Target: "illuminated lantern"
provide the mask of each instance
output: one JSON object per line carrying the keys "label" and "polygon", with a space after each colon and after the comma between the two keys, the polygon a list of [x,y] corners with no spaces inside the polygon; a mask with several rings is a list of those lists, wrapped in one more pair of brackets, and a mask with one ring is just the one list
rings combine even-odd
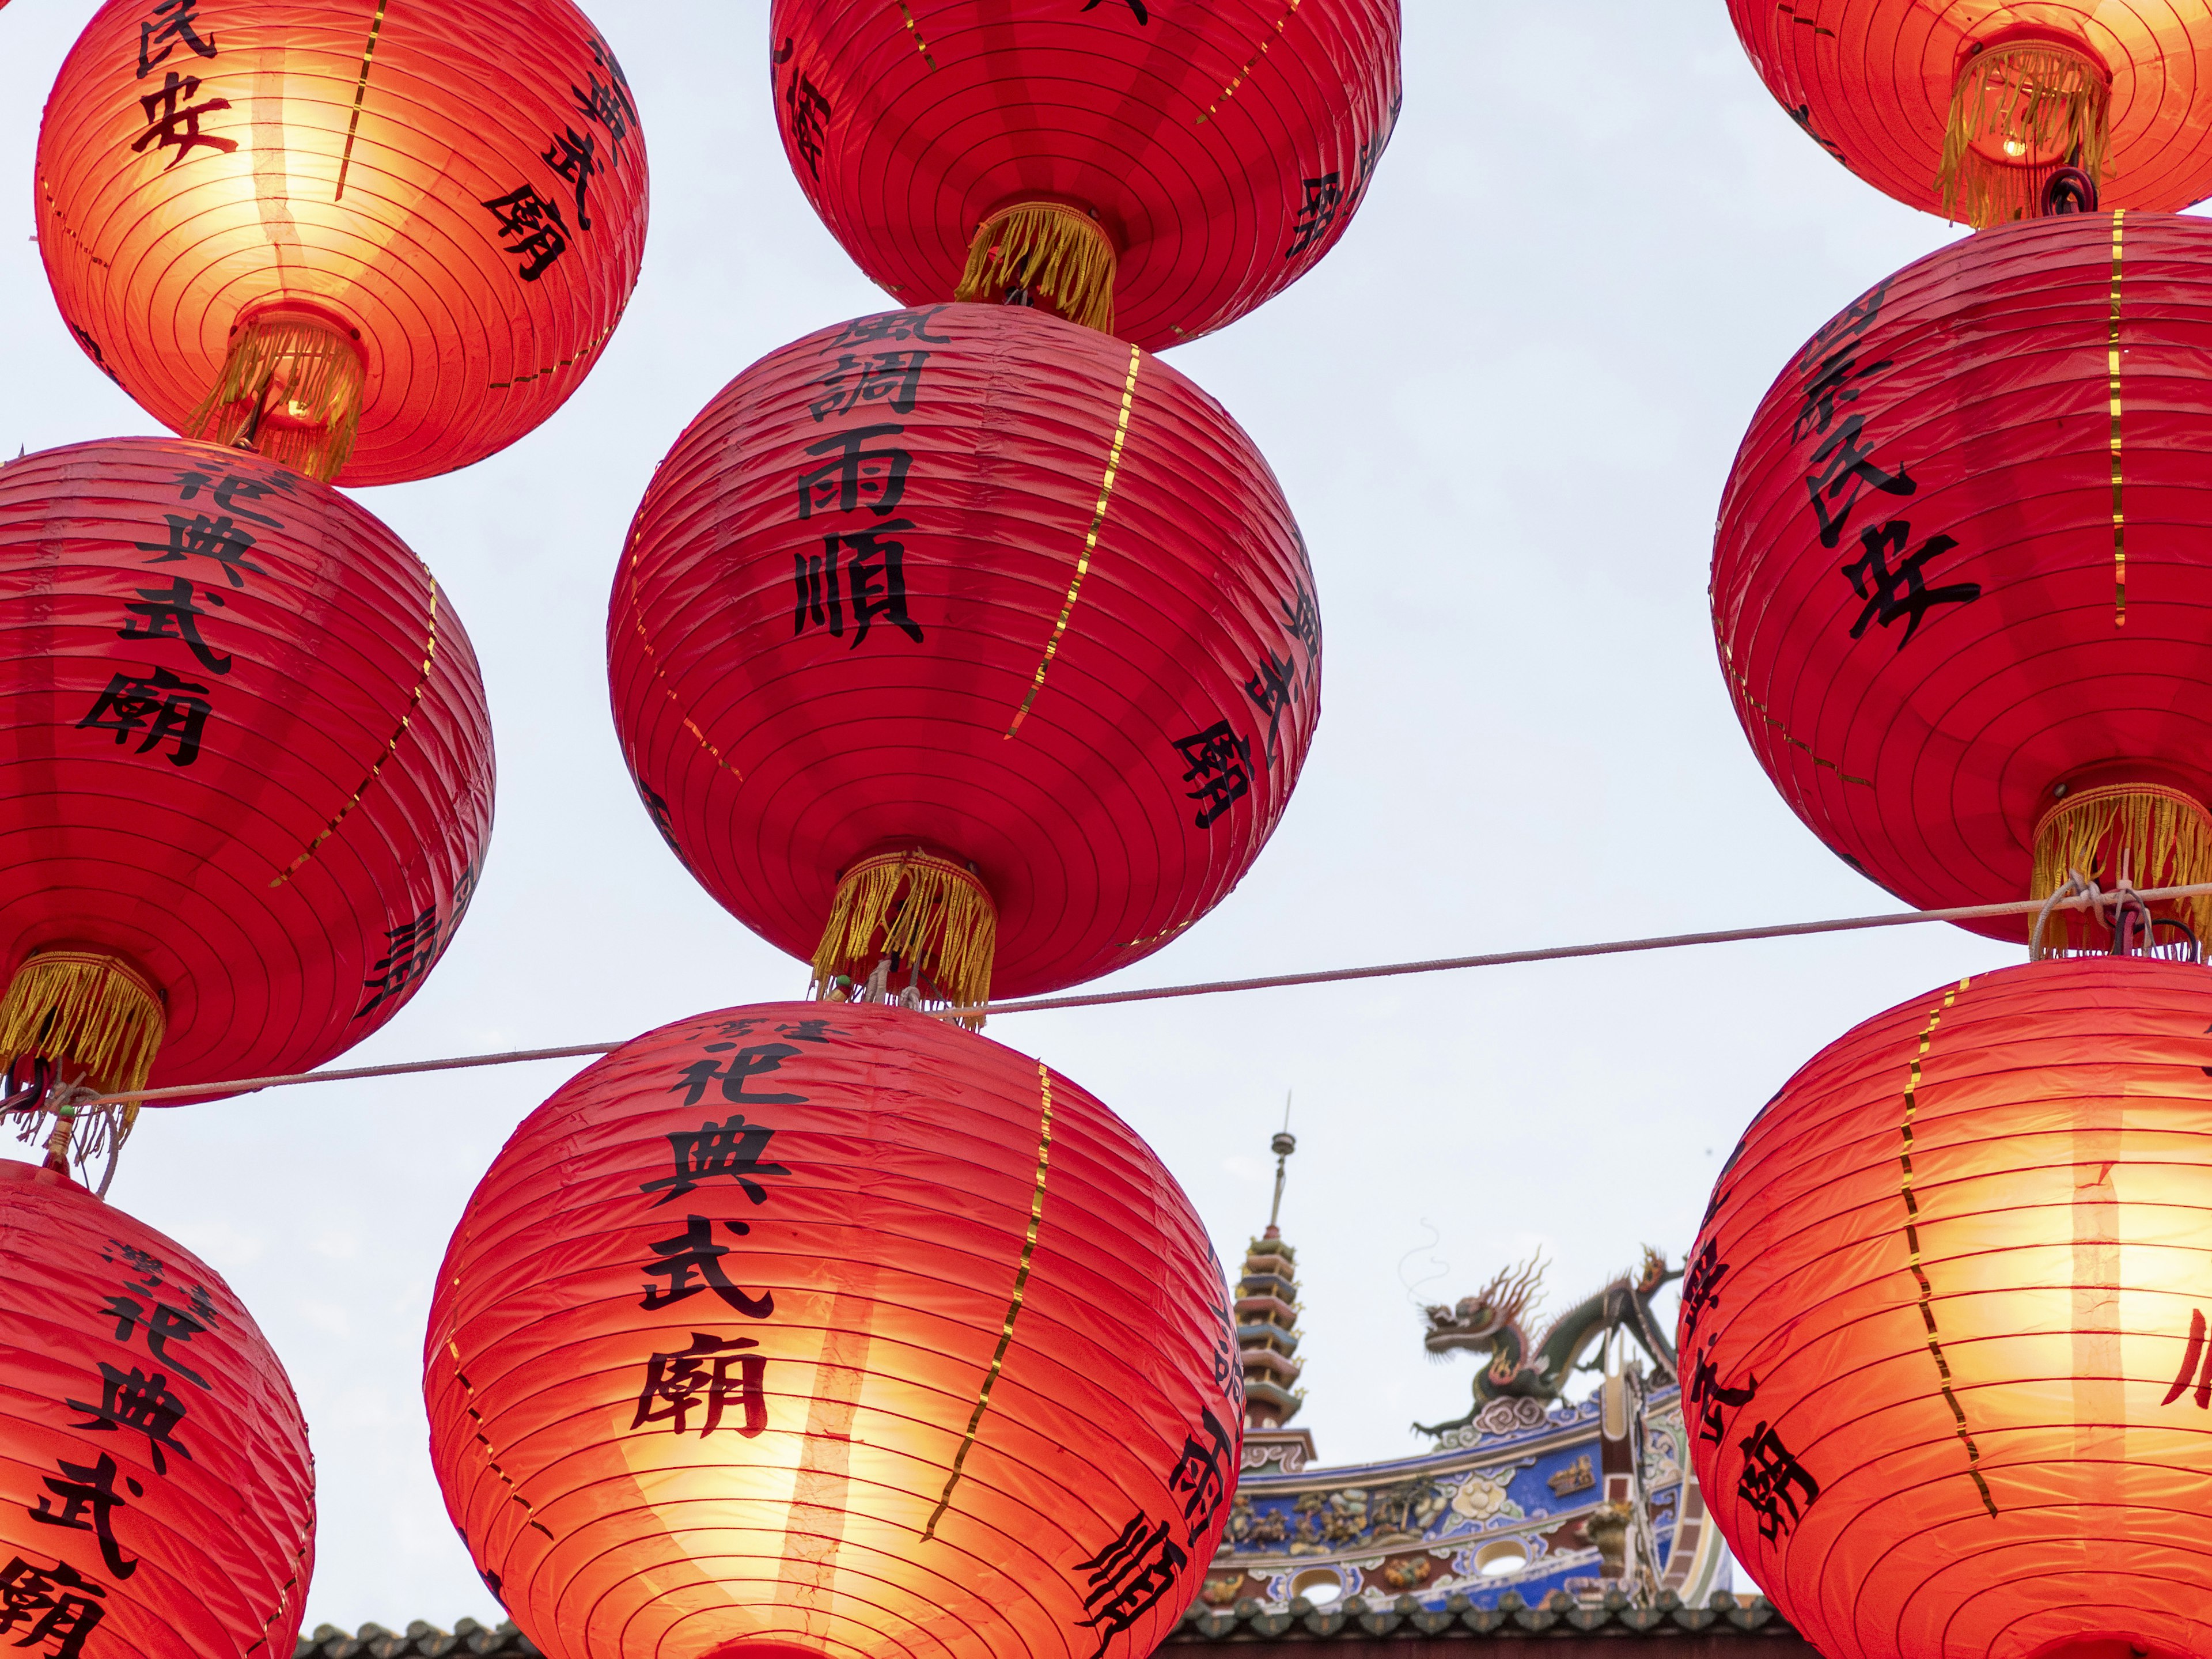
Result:
{"label": "illuminated lantern", "polygon": [[1737,33],[1770,91],[1817,144],[1869,183],[1905,204],[1983,227],[2081,204],[2171,211],[2212,194],[2212,110],[2203,90],[2212,77],[2212,33],[2192,0],[2142,0],[2123,6],[2087,0],[1805,0],[1787,8],[1762,0],[1728,0]]}
{"label": "illuminated lantern", "polygon": [[1287,803],[1317,719],[1321,635],[1304,546],[1273,476],[1243,432],[1211,398],[1144,350],[1023,307],[957,304],[868,317],[806,337],[748,368],[717,396],[664,460],[635,519],[613,589],[608,643],[617,731],[638,789],[672,848],[720,902],[775,945],[815,963],[818,991],[890,962],[889,989],[962,1006],[1066,986],[1139,959],[1206,913],[1250,866]]}
{"label": "illuminated lantern", "polygon": [[1019,297],[1156,350],[1223,327],[1304,275],[1344,234],[1391,135],[1401,100],[1399,0],[1214,0],[1205,6],[1114,0],[1082,7],[1058,0],[774,0],[770,17],[776,108],[787,158],[814,209],[866,273],[902,304]]}
{"label": "illuminated lantern", "polygon": [[375,1031],[408,1000],[451,938],[473,889],[492,812],[492,743],[477,665],[465,634],[426,568],[383,525],[343,495],[257,457],[184,441],[132,439],[69,446],[0,466],[0,1058],[49,1058],[62,1078],[122,1090],[306,1071]]}
{"label": "illuminated lantern", "polygon": [[[2212,389],[2201,368],[2212,343],[2212,226],[2195,218],[2129,213],[2053,217],[1975,234],[1905,269],[1824,325],[1765,397],[1738,454],[1719,518],[1711,587],[1716,630],[1738,714],[1768,773],[1797,813],[1847,861],[1911,904],[1947,907],[2046,896],[2074,869],[2110,885],[2124,874],[2140,887],[2212,879],[2212,637],[2204,623],[2212,598]],[[2172,914],[2205,939],[2212,909],[2199,900]],[[2027,920],[1976,924],[1993,937],[2026,938]]]}
{"label": "illuminated lantern", "polygon": [[292,1652],[313,1568],[314,1478],[306,1425],[279,1359],[228,1285],[188,1250],[60,1176],[15,1161],[0,1161],[0,1371],[9,1381],[0,1413],[0,1610],[12,1648],[71,1659],[218,1659]]}
{"label": "illuminated lantern", "polygon": [[181,434],[250,445],[314,477],[368,485],[427,477],[478,460],[534,429],[580,385],[619,318],[639,270],[647,222],[647,163],[635,106],[612,52],[569,0],[456,0],[389,9],[350,0],[107,0],[71,49],[47,103],[37,155],[40,249],[60,311],[87,354],[156,418]]}
{"label": "illuminated lantern", "polygon": [[1941,988],[1868,1020],[1815,1057],[1758,1114],[1721,1176],[1684,1283],[1680,1339],[1697,1482],[1732,1549],[1796,1628],[1824,1654],[1866,1659],[1927,1656],[2189,1656],[2212,1644],[2212,1560],[2201,1547],[2202,1516],[2212,1506],[2212,1355],[2207,1352],[2207,1253],[2212,1244],[2212,978],[2197,965],[2112,957],[2027,964]]}
{"label": "illuminated lantern", "polygon": [[1240,1455],[1243,1400],[1226,1286],[1201,1224],[1171,1176],[1112,1111],[1039,1061],[898,1007],[796,1003],[728,1010],[650,1032],[584,1071],[521,1124],[475,1191],[440,1269],[425,1344],[432,1457],[450,1514],[494,1594],[550,1659],[662,1659],[930,1651],[950,1659],[1140,1659],[1176,1626],[1224,1533]]}

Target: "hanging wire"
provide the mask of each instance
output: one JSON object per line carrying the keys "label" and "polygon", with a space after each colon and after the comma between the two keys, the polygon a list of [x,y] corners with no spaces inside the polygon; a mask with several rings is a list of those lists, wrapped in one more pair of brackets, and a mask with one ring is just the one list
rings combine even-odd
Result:
{"label": "hanging wire", "polygon": [[[958,1019],[1168,1000],[1243,991],[1306,986],[1731,943],[1861,931],[1941,921],[1959,922],[2033,915],[2045,919],[2053,910],[2100,910],[2118,895],[2086,891],[2055,894],[2051,898],[1720,930],[1395,963],[1041,999],[930,1012],[931,1018]],[[606,1054],[627,1045],[627,1040],[171,1086],[92,1097],[76,1103],[81,1110],[132,1103],[164,1107],[272,1088],[356,1080]],[[2212,894],[2212,882],[2127,891],[2128,902],[2141,904]]]}

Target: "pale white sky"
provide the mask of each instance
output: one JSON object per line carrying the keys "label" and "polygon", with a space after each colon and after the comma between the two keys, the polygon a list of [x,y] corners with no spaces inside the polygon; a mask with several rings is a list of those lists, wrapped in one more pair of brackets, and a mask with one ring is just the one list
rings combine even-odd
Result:
{"label": "pale white sky", "polygon": [[[1312,550],[1326,633],[1325,717],[1296,800],[1257,869],[1212,918],[1124,979],[1148,984],[1893,908],[1800,827],[1758,771],[1724,697],[1705,606],[1711,522],[1730,458],[1756,400],[1805,335],[1874,281],[1956,234],[1862,185],[1801,137],[1742,59],[1719,0],[1595,0],[1577,6],[1407,0],[1406,107],[1351,234],[1297,289],[1172,360],[1239,416],[1277,470]],[[1860,1018],[1936,983],[2018,955],[1955,931],[1930,928],[1000,1020],[992,1036],[1046,1059],[1121,1110],[1180,1176],[1231,1260],[1266,1218],[1271,1133],[1294,1086],[1298,1152],[1283,1217],[1304,1282],[1309,1424],[1326,1462],[1415,1451],[1407,1425],[1463,1411],[1470,1369],[1424,1359],[1413,1300],[1455,1298],[1540,1243],[1556,1308],[1632,1262],[1646,1240],[1677,1256],[1692,1237],[1718,1157],[1791,1070]],[[763,0],[601,0],[588,8],[624,61],[643,112],[654,182],[644,279],[598,371],[555,420],[503,454],[452,477],[362,495],[435,569],[483,659],[500,750],[499,817],[480,894],[450,956],[411,1006],[348,1064],[622,1037],[698,1011],[800,993],[806,974],[721,913],[662,848],[623,773],[606,710],[603,624],[617,549],[653,465],[715,389],[775,345],[884,303],[819,227],[788,174],[770,119]],[[467,1194],[511,1127],[573,1068],[545,1066],[278,1092],[161,1115],[141,1128],[112,1196],[205,1255],[252,1308],[288,1365],[313,1426],[320,1472],[320,1557],[307,1623],[500,1619],[446,1521],[426,1454],[418,1359],[431,1277]],[[0,163],[18,228],[0,240],[0,446],[40,447],[155,428],[76,349],[53,309],[33,242],[32,161],[40,101],[91,0],[15,0],[0,17],[13,96],[0,106]]]}

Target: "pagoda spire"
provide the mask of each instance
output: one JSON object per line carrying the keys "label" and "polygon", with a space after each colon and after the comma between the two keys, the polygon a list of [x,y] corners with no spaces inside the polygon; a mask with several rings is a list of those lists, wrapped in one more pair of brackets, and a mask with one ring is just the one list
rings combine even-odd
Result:
{"label": "pagoda spire", "polygon": [[1244,1467],[1250,1470],[1274,1462],[1286,1473],[1296,1473],[1314,1455],[1310,1431],[1285,1427],[1299,1412],[1305,1393],[1296,1386],[1304,1364],[1297,1356],[1299,1304],[1295,1249],[1282,1239],[1279,1224],[1288,1158],[1296,1150],[1296,1139],[1288,1129],[1289,1103],[1286,1098],[1285,1126],[1270,1141],[1277,1160],[1273,1199],[1265,1233],[1250,1241],[1237,1291],[1236,1310],[1240,1360],[1247,1395]]}

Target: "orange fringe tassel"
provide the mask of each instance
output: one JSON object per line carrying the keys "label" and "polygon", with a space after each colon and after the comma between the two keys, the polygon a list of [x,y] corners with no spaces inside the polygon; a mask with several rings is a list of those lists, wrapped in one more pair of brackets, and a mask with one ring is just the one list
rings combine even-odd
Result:
{"label": "orange fringe tassel", "polygon": [[996,301],[1012,288],[1029,288],[1049,299],[1051,309],[1066,319],[1111,335],[1115,323],[1114,290],[1119,256],[1103,228],[1084,211],[1050,203],[1027,203],[1004,209],[987,217],[975,236],[955,298],[963,301]]}
{"label": "orange fringe tassel", "polygon": [[[137,971],[112,956],[92,951],[58,949],[35,953],[20,967],[0,998],[0,1057],[41,1056],[64,1064],[65,1081],[88,1082],[106,1092],[125,1092],[143,1088],[166,1035],[166,1018],[159,992]],[[81,1076],[69,1074],[69,1061],[83,1069]],[[125,1117],[136,1117],[135,1103]]]}
{"label": "orange fringe tassel", "polygon": [[[2051,807],[2036,825],[2032,897],[2044,899],[2065,884],[2069,871],[2078,870],[2109,890],[2124,872],[2137,889],[2212,882],[2212,819],[2199,803],[2178,791],[2147,785],[2112,785],[2080,790]],[[2153,913],[2171,915],[2187,924],[2203,944],[2212,945],[2212,898],[2197,897],[2155,905]],[[2062,955],[2075,947],[2071,933],[2081,916],[2060,910],[2051,915],[2045,937]],[[2085,939],[2082,948],[2101,948]]]}
{"label": "orange fringe tassel", "polygon": [[[840,977],[864,981],[881,959],[896,956],[903,973],[913,971],[927,1006],[960,1008],[987,1005],[995,948],[996,907],[978,878],[963,866],[918,849],[865,859],[846,872],[839,882],[830,918],[813,959],[812,996],[825,1000]],[[961,1021],[973,1029],[982,1023],[979,1016]]]}
{"label": "orange fringe tassel", "polygon": [[[2077,165],[2101,186],[2109,125],[2109,82],[2101,68],[2082,54],[2057,44],[2029,40],[1990,47],[1968,60],[1955,86],[1937,183],[1946,216],[1980,228],[2040,215],[2042,191],[2051,172],[2063,165]],[[1987,153],[1992,147],[2004,153],[2002,161]]]}
{"label": "orange fringe tassel", "polygon": [[326,483],[334,479],[349,458],[360,422],[366,365],[356,346],[331,325],[297,316],[276,316],[246,323],[233,339],[222,376],[188,421],[188,434],[227,446],[237,444],[262,411],[249,447],[258,453]]}

